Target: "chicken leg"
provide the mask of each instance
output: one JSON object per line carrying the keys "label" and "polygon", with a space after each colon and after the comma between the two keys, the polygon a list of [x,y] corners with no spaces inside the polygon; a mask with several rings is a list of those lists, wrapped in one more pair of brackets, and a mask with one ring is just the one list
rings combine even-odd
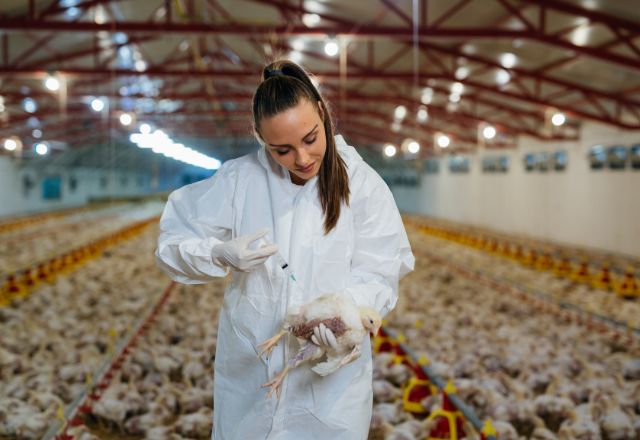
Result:
{"label": "chicken leg", "polygon": [[259,357],[266,353],[267,357],[268,357],[279,341],[287,333],[284,329],[272,337],[259,344],[257,347],[261,349],[260,354],[259,352],[258,356]]}
{"label": "chicken leg", "polygon": [[261,386],[263,388],[271,387],[271,388],[267,394],[267,398],[271,397],[275,391],[278,398],[280,398],[281,386],[288,372],[302,363],[307,361],[316,359],[320,357],[324,354],[324,350],[312,343],[305,343],[298,351],[295,356],[288,361],[283,370],[272,379]]}

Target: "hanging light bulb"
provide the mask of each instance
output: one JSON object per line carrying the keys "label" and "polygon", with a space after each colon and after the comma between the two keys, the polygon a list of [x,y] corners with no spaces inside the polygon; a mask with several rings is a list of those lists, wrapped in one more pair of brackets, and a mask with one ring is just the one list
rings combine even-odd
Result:
{"label": "hanging light bulb", "polygon": [[418,153],[420,149],[420,144],[416,141],[411,141],[410,143],[409,141],[407,148],[409,152],[409,153],[414,154]]}
{"label": "hanging light bulb", "polygon": [[317,14],[312,13],[310,14],[304,14],[302,20],[306,27],[311,27],[315,26],[319,24],[321,20],[321,17]]}
{"label": "hanging light bulb", "polygon": [[487,139],[492,139],[494,138],[496,134],[496,130],[493,126],[489,125],[485,127],[484,128],[482,132],[484,138]]}
{"label": "hanging light bulb", "polygon": [[60,87],[60,83],[58,79],[52,76],[49,76],[45,81],[44,83],[46,88],[52,91],[58,91]]}
{"label": "hanging light bulb", "polygon": [[404,119],[407,113],[407,110],[405,106],[404,105],[400,105],[396,107],[394,113],[395,119],[400,120]]}
{"label": "hanging light bulb", "polygon": [[35,147],[36,153],[40,155],[45,155],[47,154],[49,150],[48,146],[44,143],[39,143],[35,145]]}
{"label": "hanging light bulb", "polygon": [[428,111],[426,106],[421,106],[418,111],[417,114],[417,119],[419,123],[423,123],[427,122],[428,118]]}
{"label": "hanging light bulb", "polygon": [[103,110],[105,106],[105,104],[103,100],[99,98],[94,98],[91,102],[91,107],[93,111],[99,112]]}
{"label": "hanging light bulb", "polygon": [[333,40],[329,40],[326,44],[325,43],[324,50],[327,55],[332,57],[337,55],[339,51],[339,47],[337,43]]}
{"label": "hanging light bulb", "polygon": [[144,134],[148,134],[151,133],[151,127],[150,125],[146,123],[142,123],[139,128],[140,133]]}
{"label": "hanging light bulb", "polygon": [[559,126],[563,125],[566,121],[566,118],[564,114],[560,112],[557,112],[552,116],[551,121],[554,126]]}
{"label": "hanging light bulb", "polygon": [[385,156],[390,157],[394,157],[397,151],[397,150],[395,146],[391,144],[387,144],[384,148],[384,152]]}
{"label": "hanging light bulb", "polygon": [[517,61],[517,56],[512,53],[510,53],[506,52],[508,53],[503,53],[500,57],[500,62],[502,66],[508,69],[514,67]]}
{"label": "hanging light bulb", "polygon": [[129,126],[133,121],[133,120],[132,116],[128,113],[122,113],[119,118],[120,123],[125,126]]}
{"label": "hanging light bulb", "polygon": [[442,134],[437,137],[437,144],[442,148],[447,148],[450,144],[450,138],[447,136],[443,134]]}
{"label": "hanging light bulb", "polygon": [[421,97],[421,102],[426,105],[430,104],[433,98],[433,96],[434,92],[432,88],[428,87],[423,90]]}
{"label": "hanging light bulb", "polygon": [[12,151],[16,150],[17,146],[18,146],[16,141],[13,139],[9,138],[4,141],[4,148],[9,151]]}

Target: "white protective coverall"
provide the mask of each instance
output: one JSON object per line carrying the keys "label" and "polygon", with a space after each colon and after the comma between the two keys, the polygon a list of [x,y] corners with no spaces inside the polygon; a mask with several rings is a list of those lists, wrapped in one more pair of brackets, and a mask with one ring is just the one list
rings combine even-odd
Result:
{"label": "white protective coverall", "polygon": [[205,283],[213,277],[225,276],[228,270],[212,262],[211,248],[218,243],[249,234],[266,227],[271,231],[266,238],[278,244],[280,253],[288,262],[298,281],[289,281],[273,256],[251,273],[235,272],[226,290],[219,321],[214,383],[214,426],[212,438],[216,440],[366,440],[372,409],[372,358],[369,338],[364,343],[361,357],[325,378],[316,375],[306,363],[290,371],[283,384],[281,398],[266,398],[266,391],[260,387],[284,368],[287,357],[298,349],[294,337],[281,341],[268,359],[259,358],[256,346],[279,331],[288,306],[306,303],[325,293],[341,293],[360,306],[371,306],[383,316],[396,305],[398,280],[413,269],[414,258],[393,196],[382,179],[341,136],[336,136],[336,147],[347,165],[351,193],[349,208],[343,205],[336,228],[325,236],[323,232],[324,217],[317,193],[317,175],[300,188],[291,182],[289,172],[274,161],[264,149],[225,163],[212,178],[180,188],[171,194],[161,219],[159,243],[156,255],[159,266],[176,281],[188,284]]}

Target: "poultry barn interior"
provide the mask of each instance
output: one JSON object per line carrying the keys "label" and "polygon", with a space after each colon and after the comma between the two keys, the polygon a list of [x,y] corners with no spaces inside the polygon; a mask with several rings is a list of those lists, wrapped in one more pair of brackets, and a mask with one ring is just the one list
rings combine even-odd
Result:
{"label": "poultry barn interior", "polygon": [[[400,212],[415,261],[415,269],[399,282],[397,303],[371,341],[373,404],[368,440],[521,439],[640,440],[640,6],[632,0],[1,0],[0,15],[0,439],[210,439],[214,423],[214,382],[220,318],[231,276],[212,278],[202,285],[172,282],[156,261],[161,216],[170,193],[185,186],[210,181],[224,163],[262,149],[252,126],[252,99],[266,63],[285,57],[307,68],[328,104],[336,129],[388,186]],[[256,389],[254,399],[265,399],[268,390]]]}

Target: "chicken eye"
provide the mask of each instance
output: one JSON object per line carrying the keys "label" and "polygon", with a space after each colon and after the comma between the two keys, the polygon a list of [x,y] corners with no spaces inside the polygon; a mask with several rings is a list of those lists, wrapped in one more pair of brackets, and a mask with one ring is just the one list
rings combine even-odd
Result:
{"label": "chicken eye", "polygon": [[373,324],[374,323],[373,320],[370,319],[370,323]]}

